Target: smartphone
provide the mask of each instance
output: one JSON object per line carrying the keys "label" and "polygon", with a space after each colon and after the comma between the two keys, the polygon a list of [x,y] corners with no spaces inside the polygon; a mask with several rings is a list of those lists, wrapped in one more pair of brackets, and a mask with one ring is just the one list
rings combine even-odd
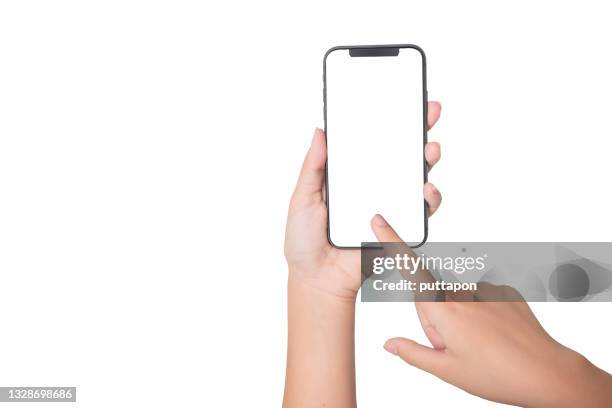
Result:
{"label": "smartphone", "polygon": [[377,241],[369,222],[376,213],[381,214],[404,241],[415,247],[425,243],[427,236],[427,210],[423,192],[423,185],[427,177],[424,147],[427,141],[427,112],[426,59],[422,49],[414,45],[362,45],[358,46],[340,46],[329,49],[324,56],[324,116],[328,155],[326,170],[326,199],[328,214],[328,240],[334,247],[354,248]]}

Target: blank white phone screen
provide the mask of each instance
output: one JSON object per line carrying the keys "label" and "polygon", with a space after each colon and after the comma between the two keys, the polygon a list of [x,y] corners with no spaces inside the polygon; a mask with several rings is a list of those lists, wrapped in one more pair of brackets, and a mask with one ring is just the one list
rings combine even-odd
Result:
{"label": "blank white phone screen", "polygon": [[327,170],[330,242],[339,247],[359,247],[364,242],[377,242],[369,222],[375,214],[380,213],[406,242],[417,244],[425,240],[425,208],[423,192],[424,170],[424,116],[423,57],[419,50],[412,48],[400,48],[397,56],[351,56],[348,49],[336,49],[327,55],[325,67],[326,83],[326,125],[328,152]]}

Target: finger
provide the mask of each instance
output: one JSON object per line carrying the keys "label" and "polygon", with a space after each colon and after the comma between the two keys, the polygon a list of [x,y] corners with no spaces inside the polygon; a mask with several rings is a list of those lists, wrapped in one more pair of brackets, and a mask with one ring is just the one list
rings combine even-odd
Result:
{"label": "finger", "polygon": [[[386,256],[395,256],[395,254],[405,254],[412,258],[416,258],[417,256],[408,245],[407,246],[394,230],[380,214],[376,214],[371,221],[371,227],[379,242],[383,243],[383,248]],[[403,276],[410,273],[403,269],[400,272]],[[385,245],[387,243],[395,243],[397,244]]]}
{"label": "finger", "polygon": [[380,214],[376,214],[371,221],[371,225],[372,229],[376,236],[379,242],[403,242],[401,238],[397,234],[394,230]]}
{"label": "finger", "polygon": [[444,377],[450,361],[448,355],[443,351],[433,349],[420,344],[412,340],[401,338],[392,338],[385,343],[384,348],[389,352],[398,356],[407,363],[420,369],[428,372],[439,377]]}
{"label": "finger", "polygon": [[435,125],[438,120],[440,116],[441,110],[441,105],[439,102],[435,101],[430,101],[428,104],[427,112],[428,128],[430,129]]}
{"label": "finger", "polygon": [[415,308],[422,327],[424,332],[434,349],[438,350],[442,350],[446,348],[445,343],[441,335],[436,328],[434,324],[432,324],[426,312],[423,307],[428,302],[415,302]]}
{"label": "finger", "polygon": [[[379,242],[384,243],[402,243],[403,245],[399,246],[395,245],[383,246],[387,252],[387,250],[394,254],[406,255],[413,260],[419,256],[406,244],[403,241],[394,230],[380,214],[376,214],[371,221],[371,227]],[[419,262],[416,270],[410,271],[403,269],[399,272],[406,278],[405,274],[410,274],[410,280],[418,286],[421,282],[433,282],[435,280],[429,271],[422,266],[422,263]],[[415,301],[431,301],[436,299],[436,293],[423,292],[415,291]]]}
{"label": "finger", "polygon": [[439,207],[442,200],[442,196],[438,189],[431,183],[427,182],[424,186],[424,196],[426,201],[428,205],[428,216],[432,215],[436,212]]}
{"label": "finger", "polygon": [[324,131],[317,128],[314,134],[310,148],[304,160],[303,164],[293,196],[292,202],[301,202],[313,199],[321,200],[325,176],[325,165],[327,154]]}
{"label": "finger", "polygon": [[435,326],[431,325],[424,325],[422,327],[425,334],[432,346],[436,350],[444,350],[446,347],[444,340],[440,334],[437,330]]}
{"label": "finger", "polygon": [[441,156],[441,148],[439,142],[430,142],[426,144],[424,151],[426,160],[428,166],[428,170],[431,170],[436,163],[440,160]]}

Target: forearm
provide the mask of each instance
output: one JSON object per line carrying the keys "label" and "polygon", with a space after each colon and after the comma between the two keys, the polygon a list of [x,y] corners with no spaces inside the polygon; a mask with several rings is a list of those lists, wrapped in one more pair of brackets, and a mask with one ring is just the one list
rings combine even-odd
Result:
{"label": "forearm", "polygon": [[355,305],[354,301],[338,298],[315,289],[291,278],[291,272],[288,287],[288,342],[287,365],[284,401],[283,406],[288,407],[331,406],[336,407],[356,407],[355,386],[354,339],[354,321]]}

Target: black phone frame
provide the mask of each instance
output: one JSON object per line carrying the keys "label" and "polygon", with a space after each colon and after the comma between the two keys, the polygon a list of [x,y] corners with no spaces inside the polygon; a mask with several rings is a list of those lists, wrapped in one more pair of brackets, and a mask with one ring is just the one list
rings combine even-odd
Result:
{"label": "black phone frame", "polygon": [[[426,76],[426,58],[425,53],[421,47],[413,44],[384,44],[380,45],[366,45],[336,46],[328,49],[324,55],[323,62],[323,103],[324,125],[325,136],[327,145],[327,78],[326,69],[327,57],[333,52],[339,50],[348,50],[350,54],[357,53],[362,55],[354,55],[357,57],[370,57],[391,56],[398,55],[399,49],[403,49],[407,48],[416,50],[420,53],[422,62],[422,84],[423,106],[423,163],[424,185],[428,180],[428,167],[425,156],[424,151],[427,140],[428,123],[427,119],[428,115],[428,96]],[[327,239],[331,246],[340,249],[359,249],[362,247],[344,246],[338,246],[331,240],[330,225],[329,202],[330,197],[329,193],[328,170],[326,159],[325,170],[325,202],[327,214]],[[417,248],[423,245],[427,241],[428,235],[428,208],[426,200],[424,198],[424,235],[422,241],[415,245],[410,245],[411,248]],[[397,53],[394,53],[397,48]]]}

